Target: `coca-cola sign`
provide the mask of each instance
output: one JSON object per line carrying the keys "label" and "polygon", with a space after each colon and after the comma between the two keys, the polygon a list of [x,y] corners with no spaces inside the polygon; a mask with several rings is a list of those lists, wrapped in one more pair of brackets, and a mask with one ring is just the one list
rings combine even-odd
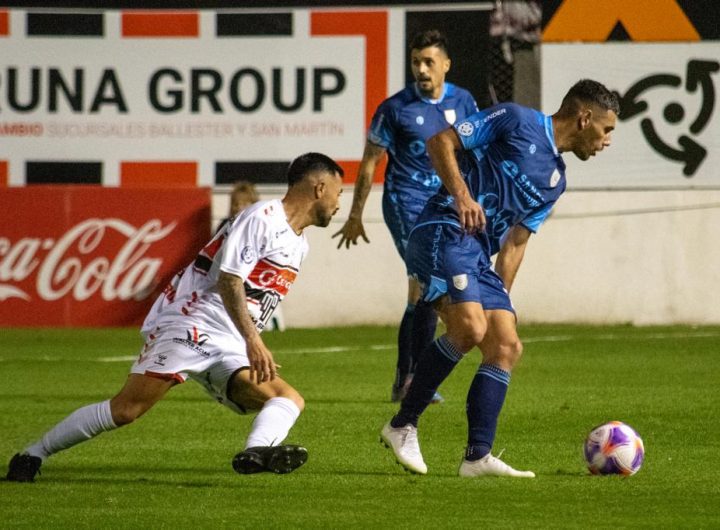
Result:
{"label": "coca-cola sign", "polygon": [[209,190],[203,189],[167,190],[137,190],[102,188],[50,186],[0,189],[0,325],[71,326],[129,325],[141,322],[149,306],[172,274],[188,263],[207,240],[210,232]]}

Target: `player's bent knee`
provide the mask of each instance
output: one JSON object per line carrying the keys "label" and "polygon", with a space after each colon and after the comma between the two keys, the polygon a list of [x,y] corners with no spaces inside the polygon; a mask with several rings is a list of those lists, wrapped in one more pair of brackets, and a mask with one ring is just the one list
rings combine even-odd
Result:
{"label": "player's bent knee", "polygon": [[521,358],[523,351],[523,345],[519,339],[514,341],[497,344],[490,352],[487,360],[500,365],[507,369],[511,369]]}
{"label": "player's bent knee", "polygon": [[301,412],[305,409],[305,401],[303,397],[294,389],[291,390],[293,391],[290,395],[282,396],[292,400]]}
{"label": "player's bent knee", "polygon": [[257,411],[263,408],[266,402],[271,399],[280,397],[292,400],[301,411],[304,409],[305,403],[304,399],[296,389],[280,378],[277,378],[273,381],[258,385],[250,380],[246,373],[240,371],[235,379],[233,379],[229,388],[229,396],[232,401],[248,411]]}
{"label": "player's bent knee", "polygon": [[485,337],[486,326],[478,322],[467,321],[458,326],[448,327],[448,336],[453,345],[464,354],[472,350],[475,346],[479,346]]}
{"label": "player's bent knee", "polygon": [[140,404],[136,403],[114,402],[111,400],[110,408],[113,421],[118,427],[130,424],[142,415],[148,408]]}

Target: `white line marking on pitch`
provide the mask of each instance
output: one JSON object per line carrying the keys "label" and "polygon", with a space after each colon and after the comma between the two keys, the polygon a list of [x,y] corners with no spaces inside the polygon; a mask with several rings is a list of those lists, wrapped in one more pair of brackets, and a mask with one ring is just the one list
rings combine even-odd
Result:
{"label": "white line marking on pitch", "polygon": [[[564,342],[577,339],[594,340],[655,340],[714,337],[720,336],[720,332],[708,331],[694,333],[690,332],[668,332],[634,336],[611,334],[587,335],[561,335],[534,337],[522,338],[523,343],[556,342]],[[342,353],[352,351],[385,351],[397,349],[397,344],[375,344],[364,347],[334,346],[315,348],[281,349],[276,350],[278,354],[305,354],[328,353]],[[83,359],[85,361],[109,363],[120,362],[131,362],[137,360],[137,355],[126,355],[124,356],[115,356],[99,357],[95,359]],[[75,361],[70,359],[56,358],[45,355],[41,357],[33,358],[32,361],[45,361],[50,362]],[[9,359],[0,358],[0,363]]]}

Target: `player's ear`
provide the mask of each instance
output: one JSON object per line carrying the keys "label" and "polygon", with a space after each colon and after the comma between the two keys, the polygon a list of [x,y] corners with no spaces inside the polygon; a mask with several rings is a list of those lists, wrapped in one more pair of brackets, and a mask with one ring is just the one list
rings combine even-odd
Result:
{"label": "player's ear", "polygon": [[325,180],[319,180],[316,184],[314,188],[315,195],[315,199],[319,199],[322,198],[325,193],[326,189],[326,185],[324,181]]}
{"label": "player's ear", "polygon": [[445,59],[444,64],[444,73],[446,73],[450,70],[451,64],[451,59],[447,58],[449,59]]}
{"label": "player's ear", "polygon": [[590,124],[592,120],[593,114],[592,109],[587,107],[583,107],[579,112],[578,117],[578,126],[580,130],[586,129]]}

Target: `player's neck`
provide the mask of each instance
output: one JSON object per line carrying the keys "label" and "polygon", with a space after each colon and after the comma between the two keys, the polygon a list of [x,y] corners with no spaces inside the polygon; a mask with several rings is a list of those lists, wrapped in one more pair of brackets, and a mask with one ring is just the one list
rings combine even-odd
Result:
{"label": "player's neck", "polygon": [[557,113],[552,116],[552,124],[554,141],[557,149],[560,153],[571,150],[570,141],[572,137],[572,129],[575,125],[569,122]]}
{"label": "player's neck", "polygon": [[428,100],[435,101],[439,100],[443,96],[445,88],[445,83],[443,82],[440,86],[435,88],[432,93],[423,92],[419,87],[417,83],[415,85],[417,93],[423,98]]}
{"label": "player's neck", "polygon": [[297,235],[301,235],[305,227],[309,226],[312,223],[310,214],[302,201],[298,201],[288,195],[286,195],[282,200],[283,209],[284,209],[287,221],[291,228]]}

